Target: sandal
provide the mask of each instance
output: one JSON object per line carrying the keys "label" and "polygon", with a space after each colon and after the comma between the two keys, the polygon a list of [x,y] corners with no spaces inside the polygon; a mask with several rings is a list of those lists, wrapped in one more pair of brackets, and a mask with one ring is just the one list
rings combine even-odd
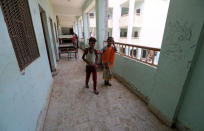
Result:
{"label": "sandal", "polygon": [[85,85],[85,88],[89,88],[89,86],[87,85]]}
{"label": "sandal", "polygon": [[110,83],[108,81],[106,85],[111,86],[113,85]]}
{"label": "sandal", "polygon": [[94,90],[94,94],[98,95],[100,93],[96,90]]}

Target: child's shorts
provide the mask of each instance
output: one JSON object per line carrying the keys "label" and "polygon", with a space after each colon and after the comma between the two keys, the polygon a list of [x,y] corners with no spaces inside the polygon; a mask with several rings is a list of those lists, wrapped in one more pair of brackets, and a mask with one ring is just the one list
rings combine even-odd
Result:
{"label": "child's shorts", "polygon": [[96,72],[96,68],[97,67],[93,66],[86,65],[86,72]]}

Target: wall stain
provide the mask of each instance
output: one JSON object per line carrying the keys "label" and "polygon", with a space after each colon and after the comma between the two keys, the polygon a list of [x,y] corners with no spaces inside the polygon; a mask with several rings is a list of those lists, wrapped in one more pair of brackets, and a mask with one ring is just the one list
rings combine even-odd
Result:
{"label": "wall stain", "polygon": [[176,37],[178,41],[191,41],[192,37],[192,23],[191,25],[186,22],[183,23],[178,21],[174,21],[176,22],[169,22],[168,25],[169,30],[172,32],[172,38],[175,37]]}
{"label": "wall stain", "polygon": [[[192,35],[193,37],[192,30],[193,24],[191,24],[187,22],[183,22],[176,20],[177,21],[172,21],[167,24],[167,30],[168,34],[165,39],[166,43],[166,47],[167,48],[163,49],[163,55],[171,59],[175,62],[184,61],[192,61],[186,56],[190,53],[191,55],[191,51],[190,50],[196,47],[196,44],[189,43],[192,41]],[[188,47],[190,48],[185,48]]]}

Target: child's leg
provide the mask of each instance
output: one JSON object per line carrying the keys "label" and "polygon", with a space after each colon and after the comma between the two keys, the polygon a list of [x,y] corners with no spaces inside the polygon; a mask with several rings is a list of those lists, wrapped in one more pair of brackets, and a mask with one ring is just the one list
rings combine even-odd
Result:
{"label": "child's leg", "polygon": [[86,85],[88,85],[90,76],[92,74],[90,72],[86,72]]}
{"label": "child's leg", "polygon": [[103,64],[103,74],[104,84],[107,85],[107,64]]}
{"label": "child's leg", "polygon": [[95,70],[93,73],[92,71],[93,79],[94,85],[93,83],[94,90],[96,90],[97,82],[97,72]]}
{"label": "child's leg", "polygon": [[99,93],[96,88],[97,84],[97,72],[95,70],[93,73],[92,71],[94,85],[94,92],[97,96]]}
{"label": "child's leg", "polygon": [[104,84],[107,85],[107,80],[104,80]]}
{"label": "child's leg", "polygon": [[91,73],[91,72],[89,68],[88,67],[87,65],[86,70],[86,82],[85,82],[88,89],[88,86],[89,80]]}
{"label": "child's leg", "polygon": [[109,66],[108,66],[107,70],[108,74],[107,72],[108,75],[107,80],[107,85],[110,86],[111,86],[110,82],[108,81],[110,81],[112,77],[112,73]]}

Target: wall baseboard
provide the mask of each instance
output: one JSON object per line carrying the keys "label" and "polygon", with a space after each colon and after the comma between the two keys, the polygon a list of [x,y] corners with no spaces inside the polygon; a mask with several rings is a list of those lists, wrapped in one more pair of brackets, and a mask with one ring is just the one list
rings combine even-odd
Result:
{"label": "wall baseboard", "polygon": [[151,112],[160,120],[166,125],[169,127],[172,127],[174,122],[172,121],[174,120],[169,120],[166,116],[162,115],[164,114],[159,111],[159,110],[149,103],[148,102],[148,107]]}
{"label": "wall baseboard", "polygon": [[183,125],[183,124],[178,121],[176,123],[176,128],[180,131],[193,131],[191,129]]}
{"label": "wall baseboard", "polygon": [[43,107],[43,108],[40,113],[38,117],[36,128],[36,131],[44,131],[44,126],[47,115],[48,110],[51,97],[53,90],[53,85],[52,87],[53,83],[52,81],[52,84],[50,86],[49,92],[46,98],[46,102]]}

